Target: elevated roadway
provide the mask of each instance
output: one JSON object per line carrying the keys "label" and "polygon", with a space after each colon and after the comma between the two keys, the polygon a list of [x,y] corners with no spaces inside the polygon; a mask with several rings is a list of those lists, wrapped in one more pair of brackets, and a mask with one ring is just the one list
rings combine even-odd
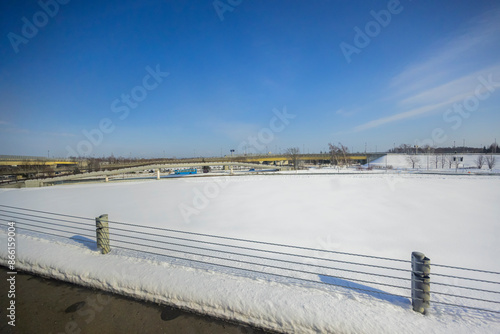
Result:
{"label": "elevated roadway", "polygon": [[30,166],[51,166],[78,165],[78,162],[67,159],[61,159],[59,158],[55,159],[43,158],[39,157],[19,156],[10,156],[0,155],[0,166],[10,166],[14,167],[15,166],[20,167],[25,166],[29,167]]}
{"label": "elevated roadway", "polygon": [[[200,163],[189,163],[167,164],[155,164],[132,167],[102,171],[98,171],[71,175],[66,175],[50,178],[27,180],[25,182],[25,187],[39,187],[67,181],[72,181],[82,179],[106,179],[110,176],[124,174],[133,173],[148,170],[172,169],[193,168],[203,168],[204,166],[211,165],[204,162]],[[261,164],[226,161],[221,163],[217,163],[217,165],[221,165],[230,168],[236,166],[260,169],[272,167],[274,169],[286,169],[289,167],[277,166],[268,166]]]}
{"label": "elevated roadway", "polygon": [[[287,161],[291,159],[291,157],[286,155],[248,155],[246,156],[239,156],[234,159],[243,159],[244,161],[255,162],[264,162],[283,161]],[[331,154],[299,154],[296,159],[303,161],[331,161]],[[358,162],[367,161],[369,155],[363,154],[348,154],[346,158],[354,162]]]}
{"label": "elevated roadway", "polygon": [[[83,159],[77,161],[63,158],[52,159],[39,157],[15,156],[0,156],[0,175],[18,175],[18,179],[27,177],[51,176],[59,173],[64,175],[43,179],[27,180],[25,184],[34,186],[53,183],[54,182],[93,177],[105,177],[118,174],[129,173],[143,170],[165,168],[203,167],[208,165],[243,166],[250,168],[264,168],[268,166],[272,168],[287,169],[291,159],[288,155],[265,154],[240,155],[221,157],[174,159],[147,159],[110,163],[101,159],[97,159],[98,164],[97,168],[92,165],[92,169],[100,169],[100,171],[88,173],[74,174],[68,175],[77,168],[83,171],[90,169],[89,160]],[[300,161],[324,164],[331,163],[331,154],[300,154],[295,157]],[[353,163],[366,164],[386,154],[384,153],[373,153],[361,154],[348,154],[347,158]]]}

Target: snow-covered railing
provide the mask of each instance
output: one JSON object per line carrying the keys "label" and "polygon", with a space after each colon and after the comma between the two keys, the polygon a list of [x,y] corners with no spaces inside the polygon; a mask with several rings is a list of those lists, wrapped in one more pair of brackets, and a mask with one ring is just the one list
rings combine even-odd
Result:
{"label": "snow-covered railing", "polygon": [[[109,229],[111,253],[129,256],[150,257],[157,261],[167,262],[225,272],[229,274],[280,282],[284,284],[332,288],[339,292],[348,293],[356,292],[370,295],[379,299],[404,307],[410,306],[412,274],[411,261],[370,255],[245,239],[231,236],[224,236],[140,225],[109,220]],[[453,312],[449,307],[500,314],[500,272],[432,264],[432,293],[431,310]],[[89,218],[10,206],[0,205],[0,221],[7,223],[15,221],[17,230],[30,234],[55,236],[56,238],[68,238],[97,251],[96,236],[96,227],[94,218]]]}

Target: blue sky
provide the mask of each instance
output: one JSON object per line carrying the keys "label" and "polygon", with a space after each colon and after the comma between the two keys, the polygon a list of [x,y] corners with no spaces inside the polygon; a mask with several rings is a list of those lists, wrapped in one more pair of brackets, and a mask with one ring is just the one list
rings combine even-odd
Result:
{"label": "blue sky", "polygon": [[326,1],[244,0],[190,1],[114,1],[43,0],[37,1],[1,1],[0,6],[0,154],[14,154],[64,157],[69,155],[157,157],[220,156],[235,148],[239,153],[278,152],[294,146],[305,152],[325,151],[329,143],[341,142],[356,151],[386,150],[402,143],[442,146],[462,145],[483,146],[500,139],[500,3],[495,1]]}

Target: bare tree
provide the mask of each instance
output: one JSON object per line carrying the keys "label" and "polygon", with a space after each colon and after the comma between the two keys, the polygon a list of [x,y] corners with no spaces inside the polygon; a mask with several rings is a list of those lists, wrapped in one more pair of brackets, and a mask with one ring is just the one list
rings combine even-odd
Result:
{"label": "bare tree", "polygon": [[485,157],[484,155],[480,155],[474,160],[476,161],[474,161],[478,169],[481,169],[486,161],[485,162]]}
{"label": "bare tree", "polygon": [[416,155],[408,155],[407,158],[408,164],[409,162],[412,166],[412,168],[415,168],[415,165],[419,163],[420,162],[420,158]]}
{"label": "bare tree", "polygon": [[435,164],[435,169],[438,169],[438,164],[440,160],[440,158],[439,154],[435,153],[433,153],[430,158],[431,164]]}
{"label": "bare tree", "polygon": [[300,153],[300,151],[298,147],[291,147],[293,148],[288,148],[285,153],[285,155],[289,157],[289,158],[292,162],[294,166],[294,169],[297,170],[298,168],[298,164],[299,160],[298,157]]}
{"label": "bare tree", "polygon": [[492,170],[496,163],[496,157],[492,155],[488,155],[487,157],[486,155],[486,164],[487,164],[489,169]]}
{"label": "bare tree", "polygon": [[441,167],[443,170],[446,164],[446,158],[444,154],[441,154],[440,159],[441,165]]}
{"label": "bare tree", "polygon": [[349,156],[348,158],[349,151],[348,147],[339,142],[339,147],[341,151],[343,160],[343,162],[345,165],[349,165],[350,163]]}
{"label": "bare tree", "polygon": [[457,170],[460,164],[460,162],[463,162],[463,157],[454,156],[452,159],[456,170]]}
{"label": "bare tree", "polygon": [[451,169],[452,167],[452,165],[454,161],[453,156],[449,155],[448,154],[445,158],[447,164],[448,162],[449,167],[447,167]]}
{"label": "bare tree", "polygon": [[334,144],[329,143],[329,151],[331,158],[332,164],[335,160],[335,165],[348,165],[349,163],[349,156],[348,158],[349,151],[348,147],[339,142],[338,146]]}
{"label": "bare tree", "polygon": [[101,165],[99,160],[95,158],[89,158],[88,161],[88,170],[89,172],[96,171],[100,171],[101,169]]}
{"label": "bare tree", "polygon": [[420,148],[422,151],[423,152],[429,154],[434,152],[434,148],[427,144]]}
{"label": "bare tree", "polygon": [[411,145],[406,144],[402,144],[392,149],[393,154],[394,153],[404,153],[408,154],[412,152],[413,146]]}
{"label": "bare tree", "polygon": [[341,156],[339,147],[333,144],[329,143],[329,152],[331,159],[331,163],[337,165],[341,164],[340,163],[340,158]]}

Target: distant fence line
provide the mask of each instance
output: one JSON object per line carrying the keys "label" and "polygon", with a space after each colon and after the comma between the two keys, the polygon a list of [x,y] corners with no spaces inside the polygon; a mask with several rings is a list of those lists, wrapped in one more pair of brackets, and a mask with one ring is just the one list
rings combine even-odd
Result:
{"label": "distant fence line", "polygon": [[[269,279],[292,281],[301,284],[334,286],[364,293],[400,304],[407,304],[411,298],[413,274],[411,267],[411,261],[377,256],[320,249],[253,240],[140,225],[109,220],[109,228],[111,249],[116,248],[128,251],[154,255],[185,263],[195,263],[209,269],[228,270],[234,274],[248,273]],[[430,274],[433,288],[431,294],[441,296],[439,301],[432,300],[431,304],[455,307],[485,312],[500,314],[499,272],[438,264],[432,264],[432,269],[437,268],[438,272]],[[30,232],[71,239],[80,243],[96,246],[96,225],[94,218],[89,218],[4,205],[0,205],[0,221],[7,223],[14,221],[17,229]],[[467,282],[473,282],[476,286],[466,286]],[[481,278],[470,276],[479,273]],[[418,288],[416,292],[425,292]]]}

